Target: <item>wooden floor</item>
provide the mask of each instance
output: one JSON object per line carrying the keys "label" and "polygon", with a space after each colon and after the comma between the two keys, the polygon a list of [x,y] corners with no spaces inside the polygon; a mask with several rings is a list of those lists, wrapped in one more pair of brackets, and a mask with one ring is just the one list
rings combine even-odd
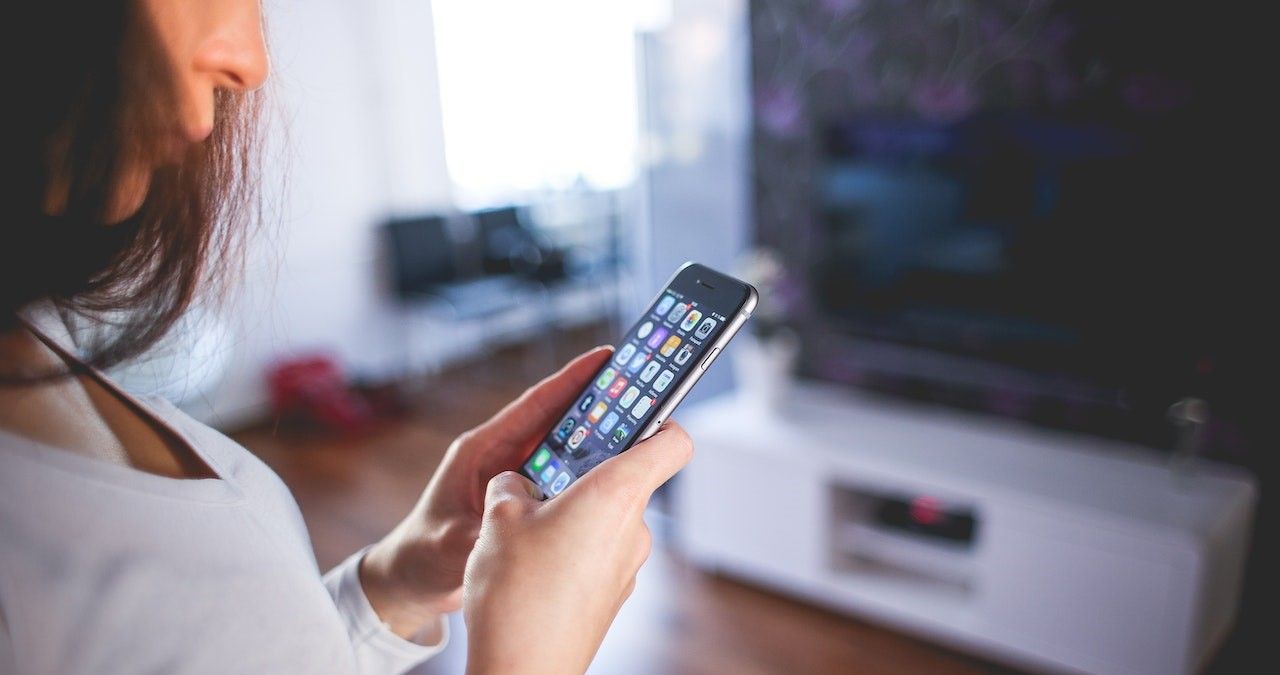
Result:
{"label": "wooden floor", "polygon": [[[616,620],[590,672],[611,675],[669,673],[746,675],[776,673],[972,674],[1010,671],[877,626],[838,615],[749,585],[697,570],[659,537],[658,547],[640,574],[637,589]],[[529,360],[514,352],[487,360],[484,366],[465,367],[436,378],[422,395],[413,397],[412,411],[399,421],[385,422],[366,434],[346,437],[267,426],[239,432],[235,437],[271,465],[291,488],[302,509],[322,568],[327,568],[384,534],[412,505],[454,436],[481,421],[551,368],[549,360],[529,368]],[[453,638],[447,650],[420,671],[424,673],[463,673],[465,657],[465,629],[459,616],[452,617]],[[560,343],[563,359],[573,351],[563,345],[589,347],[592,336],[579,335]],[[658,507],[653,515],[659,533],[664,520]]]}

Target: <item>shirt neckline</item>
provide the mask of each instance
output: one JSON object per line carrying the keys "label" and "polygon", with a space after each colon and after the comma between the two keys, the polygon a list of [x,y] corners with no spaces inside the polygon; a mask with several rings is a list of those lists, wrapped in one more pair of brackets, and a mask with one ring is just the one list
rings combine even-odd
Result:
{"label": "shirt neckline", "polygon": [[243,499],[243,492],[227,477],[227,473],[218,461],[196,443],[187,432],[156,411],[148,404],[120,387],[98,370],[83,362],[76,353],[75,344],[68,327],[48,300],[34,304],[22,317],[30,330],[64,359],[73,361],[91,375],[97,383],[125,402],[149,422],[161,428],[208,466],[215,476],[210,478],[176,478],[157,474],[91,457],[0,429],[0,438],[21,457],[82,477],[98,482],[172,498],[212,502],[233,502]]}

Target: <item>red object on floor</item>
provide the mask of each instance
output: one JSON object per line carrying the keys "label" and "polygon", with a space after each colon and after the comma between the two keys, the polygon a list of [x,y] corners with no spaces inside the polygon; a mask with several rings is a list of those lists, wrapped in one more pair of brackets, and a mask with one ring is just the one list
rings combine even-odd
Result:
{"label": "red object on floor", "polygon": [[340,366],[335,359],[324,355],[312,355],[285,359],[271,366],[266,376],[273,406],[279,416],[342,431],[356,431],[373,421],[372,407],[349,386]]}

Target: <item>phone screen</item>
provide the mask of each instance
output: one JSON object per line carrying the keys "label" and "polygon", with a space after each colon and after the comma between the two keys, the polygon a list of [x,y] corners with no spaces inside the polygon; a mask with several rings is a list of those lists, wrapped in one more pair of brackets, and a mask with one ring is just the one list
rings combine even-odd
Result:
{"label": "phone screen", "polygon": [[[612,359],[601,369],[521,468],[549,497],[560,493],[575,479],[607,459],[626,450],[683,382],[699,369],[707,353],[746,302],[749,287],[697,264],[682,269],[617,345]],[[704,283],[707,277],[714,277],[714,283]]]}

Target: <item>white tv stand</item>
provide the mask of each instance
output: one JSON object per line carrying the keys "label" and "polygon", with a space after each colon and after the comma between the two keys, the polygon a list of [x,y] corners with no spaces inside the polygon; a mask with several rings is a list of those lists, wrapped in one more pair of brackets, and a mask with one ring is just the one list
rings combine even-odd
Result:
{"label": "white tv stand", "polygon": [[[1256,493],[1254,481],[1241,471],[1200,463],[1185,475],[1173,473],[1162,454],[1131,445],[1043,430],[1012,421],[881,401],[834,386],[798,386],[785,413],[771,413],[731,395],[689,407],[679,416],[697,442],[697,456],[675,484],[678,531],[683,547],[695,563],[1019,666],[1044,671],[1139,674],[1190,674],[1202,667],[1234,622]],[[887,528],[871,514],[876,498],[922,496],[973,512],[977,522],[974,539],[968,546]]]}

